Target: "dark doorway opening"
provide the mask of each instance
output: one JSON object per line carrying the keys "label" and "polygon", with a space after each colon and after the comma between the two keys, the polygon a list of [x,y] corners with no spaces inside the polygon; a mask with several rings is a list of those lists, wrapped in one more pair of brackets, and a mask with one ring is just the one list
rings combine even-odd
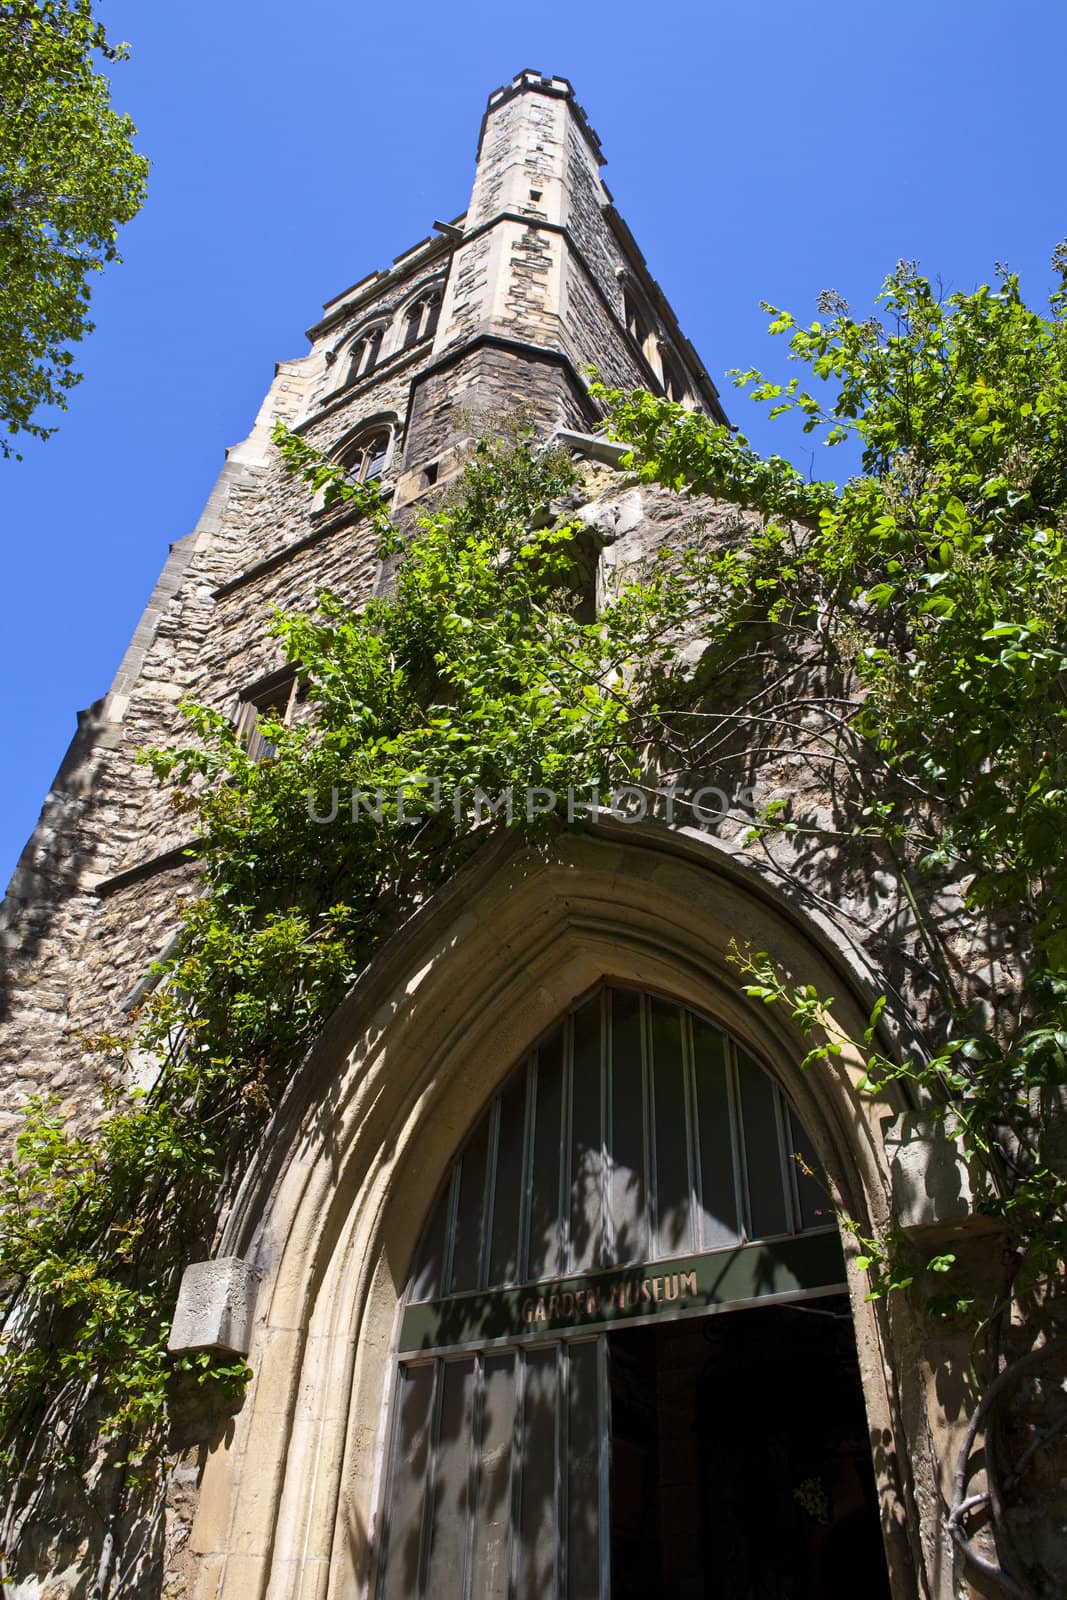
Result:
{"label": "dark doorway opening", "polygon": [[798,1304],[758,1308],[611,1333],[608,1340],[611,1411],[611,1600],[645,1600],[652,1593],[678,1600],[855,1600],[890,1600],[853,1330],[846,1296],[830,1296]]}

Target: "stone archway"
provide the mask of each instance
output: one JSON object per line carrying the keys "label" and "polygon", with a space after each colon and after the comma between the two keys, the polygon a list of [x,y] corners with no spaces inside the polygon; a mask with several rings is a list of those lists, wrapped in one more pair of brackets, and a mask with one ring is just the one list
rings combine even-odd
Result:
{"label": "stone archway", "polygon": [[793,1593],[842,1600],[862,1568],[871,1600],[889,1600],[875,1486],[840,1243],[809,1142],[778,1082],[711,1021],[665,997],[610,981],[584,996],[513,1068],[470,1129],[424,1226],[404,1297],[388,1435],[389,1464],[377,1518],[371,1591],[381,1600],[505,1600],[509,1593],[581,1600],[622,1596]]}
{"label": "stone archway", "polygon": [[[779,1075],[825,1167],[837,1205],[865,1227],[885,1220],[889,1187],[878,1120],[905,1105],[870,1104],[855,1089],[860,1065],[846,1053],[806,1074],[798,1068],[807,1046],[779,1010],[747,1000],[726,960],[731,938],[748,939],[836,1000],[835,1015],[843,1031],[858,1037],[865,1025],[873,990],[862,956],[826,921],[777,893],[746,859],[698,833],[619,825],[561,836],[542,847],[500,837],[387,945],[336,1012],[298,1073],[236,1203],[220,1253],[242,1255],[262,1273],[251,1362],[257,1374],[231,1436],[207,1461],[190,1547],[197,1596],[337,1597],[364,1594],[382,1466],[384,1417],[400,1303],[421,1226],[454,1153],[509,1067],[580,995],[605,978],[653,989],[712,1017]],[[853,1309],[869,1423],[874,1437],[892,1585],[900,1599],[921,1592],[916,1527],[906,1527],[914,1476],[930,1474],[913,1426],[910,1456],[901,1429],[902,1410],[922,1411],[919,1392],[901,1394],[883,1323],[853,1286]]]}

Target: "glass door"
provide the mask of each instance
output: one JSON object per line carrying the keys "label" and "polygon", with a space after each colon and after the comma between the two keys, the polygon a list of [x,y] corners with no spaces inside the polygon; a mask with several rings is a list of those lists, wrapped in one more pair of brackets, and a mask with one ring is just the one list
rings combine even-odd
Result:
{"label": "glass door", "polygon": [[610,1600],[645,1600],[652,1594],[678,1600],[856,1600],[889,1600],[873,1471],[850,1312],[844,1295],[819,1300],[623,1330],[608,1336],[610,1412]]}
{"label": "glass door", "polygon": [[[772,1075],[707,1020],[665,997],[605,984],[557,1022],[503,1081],[454,1158],[416,1252],[401,1317],[387,1478],[376,1550],[375,1600],[605,1600],[654,1595],[826,1600],[827,1545],[843,1546],[846,1510],[823,1512],[824,1497],[844,1493],[844,1455],[859,1436],[826,1421],[837,1405],[831,1362],[796,1363],[781,1330],[806,1350],[811,1327],[852,1329],[847,1313],[825,1309],[845,1280],[839,1236],[805,1135]],[[748,1505],[765,1502],[773,1485],[775,1526],[801,1553],[776,1590],[756,1539],[747,1578]],[[817,1394],[821,1383],[830,1399],[802,1414],[797,1396]],[[793,1437],[823,1440],[805,1456]],[[765,1350],[757,1371],[749,1347]]]}
{"label": "glass door", "polygon": [[535,1600],[599,1600],[608,1593],[607,1540],[602,1534],[602,1506],[606,1503],[609,1437],[604,1337],[404,1364],[394,1405],[395,1429],[387,1531],[380,1558],[379,1600]]}

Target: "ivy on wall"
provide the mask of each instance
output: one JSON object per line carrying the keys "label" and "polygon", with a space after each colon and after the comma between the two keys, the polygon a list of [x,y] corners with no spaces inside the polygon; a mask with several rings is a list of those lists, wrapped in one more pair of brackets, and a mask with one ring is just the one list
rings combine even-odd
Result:
{"label": "ivy on wall", "polygon": [[[741,437],[661,398],[595,389],[639,479],[685,494],[722,497],[744,512],[732,531],[680,536],[589,606],[587,533],[566,509],[580,498],[577,468],[517,427],[479,443],[458,481],[404,538],[374,485],[356,484],[284,428],[275,436],[289,471],[371,523],[396,571],[393,592],[355,609],[325,592],[313,616],[276,615],[272,624],[303,685],[306,715],[260,724],[274,755],[253,761],[229,721],[213,708],[189,704],[190,742],[144,756],[200,837],[201,892],[183,908],[177,943],[130,1026],[92,1042],[104,1069],[104,1115],[90,1133],[73,1130],[52,1101],[35,1104],[0,1182],[3,1343],[0,1347],[0,1441],[9,1508],[1,1544],[16,1572],[18,1540],[44,1516],[57,1476],[74,1474],[105,1538],[95,1593],[106,1594],[122,1561],[113,1530],[160,1486],[174,1374],[164,1348],[181,1264],[211,1251],[220,1214],[305,1048],[384,938],[457,871],[499,819],[450,797],[633,786],[758,775],[763,758],[796,757],[823,776],[826,806],[770,797],[749,827],[750,847],[803,878],[809,846],[888,872],[907,909],[915,946],[911,983],[932,998],[925,1048],[902,1062],[877,1049],[878,1006],[862,1049],[871,1094],[900,1077],[952,1127],[986,1174],[980,1203],[1002,1223],[1009,1261],[995,1295],[978,1298],[950,1252],[918,1258],[893,1237],[863,1241],[873,1293],[922,1291],[930,1315],[964,1319],[974,1328],[978,1399],[948,1525],[964,1552],[1010,1595],[1040,1591],[976,1550],[967,1523],[989,1500],[969,1492],[970,1449],[1013,1370],[1030,1371],[1051,1349],[1040,1313],[1059,1287],[1067,1180],[1049,1145],[1067,1076],[1067,473],[1064,293],[1047,318],[1024,306],[1014,279],[941,303],[911,266],[886,281],[881,320],[856,321],[834,296],[811,328],[773,314],[819,392],[742,373],[740,381],[775,410],[797,409],[831,444],[857,438],[862,470],[843,485],[804,479],[781,458],[761,459]],[[818,1059],[843,1047],[827,1020],[832,1001],[774,964],[774,952],[738,951],[743,981],[754,998],[787,1006]],[[948,900],[972,937],[992,928],[1013,988],[990,995],[935,908]],[[248,1369],[203,1357],[188,1375],[238,1397]],[[563,825],[559,813],[529,817],[520,805],[513,822],[534,832]]]}
{"label": "ivy on wall", "polygon": [[[977,1402],[957,1466],[948,1529],[972,1567],[1009,1596],[1053,1592],[1012,1551],[1002,1517],[994,1516],[1011,1571],[979,1550],[967,1519],[996,1510],[1004,1486],[993,1477],[972,1494],[973,1447],[995,1408],[1026,1374],[1064,1354],[1056,1331],[1067,1242],[1067,1162],[1064,1158],[1067,1068],[1067,248],[1060,246],[1052,263],[1062,278],[1047,317],[1023,304],[1016,277],[941,301],[912,263],[900,263],[881,292],[878,317],[856,320],[838,295],[823,296],[820,319],[806,327],[770,306],[772,333],[788,337],[790,357],[808,372],[779,385],[754,369],[734,377],[775,415],[793,412],[827,445],[858,444],[861,470],[843,484],[806,480],[781,458],[760,459],[740,437],[650,395],[598,392],[642,479],[688,493],[722,496],[758,513],[758,531],[742,548],[701,566],[716,627],[705,666],[720,674],[748,653],[767,652],[773,671],[750,708],[686,719],[683,736],[695,767],[720,750],[735,718],[750,741],[769,712],[811,759],[834,764],[834,815],[803,816],[786,795],[767,805],[752,837],[766,847],[787,833],[800,849],[829,843],[890,874],[917,940],[931,1017],[919,1054],[893,1061],[875,1045],[881,1000],[861,1041],[868,1093],[905,1079],[982,1171],[978,1207],[1002,1224],[1006,1267],[996,1293],[977,1294],[950,1250],[924,1257],[897,1234],[861,1241],[874,1295],[920,1287],[930,1315],[965,1317],[974,1330]],[[773,953],[741,949],[735,955],[750,996],[785,1008],[812,1040],[811,1062],[843,1049],[827,1013],[833,1001],[776,965]],[[977,982],[982,961],[996,963],[993,983]],[[956,915],[938,917],[939,899]]]}
{"label": "ivy on wall", "polygon": [[[160,1488],[175,1375],[165,1344],[182,1265],[211,1252],[219,1218],[303,1052],[383,938],[459,867],[493,824],[478,805],[511,783],[559,789],[635,774],[635,688],[626,682],[628,662],[663,655],[658,631],[671,604],[667,585],[634,586],[595,624],[584,622],[569,525],[536,527],[547,505],[574,488],[578,473],[566,453],[540,451],[520,424],[478,444],[457,485],[405,543],[375,486],[353,483],[284,429],[277,436],[286,463],[330,504],[344,502],[378,531],[383,557],[395,561],[395,591],[356,610],[323,592],[315,616],[275,615],[272,625],[299,673],[310,715],[292,726],[265,717],[258,728],[274,749],[270,760],[253,760],[227,718],[206,705],[185,705],[193,738],[184,746],[143,755],[197,832],[201,892],[185,904],[174,949],[156,968],[157,984],[125,1028],[87,1042],[101,1066],[103,1114],[91,1131],[76,1130],[53,1099],[32,1104],[12,1161],[0,1169],[0,1275],[4,1286],[0,1354],[0,1456],[8,1508],[0,1546],[15,1573],[20,1547],[41,1541],[57,1483],[66,1476],[82,1482],[86,1528],[116,1527]],[[250,1371],[206,1353],[185,1359],[186,1374],[225,1399],[239,1396]],[[458,817],[451,805],[413,820],[400,795],[428,779],[475,802]],[[346,810],[329,826],[313,820],[333,790],[346,795]],[[106,1593],[120,1562],[112,1538],[96,1587]],[[380,793],[384,802],[352,818],[349,796]]]}

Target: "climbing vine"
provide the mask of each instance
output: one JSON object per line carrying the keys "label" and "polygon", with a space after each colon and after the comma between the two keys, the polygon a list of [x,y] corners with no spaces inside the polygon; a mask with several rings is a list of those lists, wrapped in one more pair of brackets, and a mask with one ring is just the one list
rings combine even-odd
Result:
{"label": "climbing vine", "polygon": [[[0,1381],[0,1452],[8,1511],[0,1551],[41,1536],[55,1476],[71,1470],[82,1483],[91,1522],[113,1526],[138,1494],[149,1495],[163,1467],[170,1403],[193,1384],[223,1403],[238,1400],[249,1369],[204,1353],[174,1366],[165,1348],[182,1263],[211,1253],[221,1213],[306,1046],[385,937],[462,864],[497,818],[489,806],[508,785],[563,792],[636,776],[634,663],[665,660],[664,627],[683,605],[676,583],[633,584],[591,622],[576,528],[544,512],[574,490],[578,473],[567,454],[541,450],[519,422],[478,444],[457,485],[405,541],[375,486],[355,483],[284,429],[276,435],[286,464],[329,504],[343,504],[377,534],[382,557],[396,564],[393,593],[355,610],[336,594],[321,593],[315,616],[275,614],[272,626],[303,687],[302,713],[291,726],[266,716],[258,730],[271,742],[271,758],[254,760],[227,718],[212,706],[185,704],[191,736],[183,745],[143,755],[198,838],[199,892],[185,903],[173,949],[154,969],[155,985],[125,1027],[86,1042],[99,1064],[103,1113],[92,1127],[73,1126],[55,1099],[32,1104],[11,1163],[0,1169],[0,1276],[4,1285]],[[435,809],[417,805],[428,788],[448,800]],[[557,825],[551,817],[520,818],[533,832]],[[330,795],[345,797],[328,821]]]}
{"label": "climbing vine", "polygon": [[[936,1020],[920,1048],[900,1059],[879,1046],[879,1004],[861,1041],[869,1093],[901,1079],[948,1124],[984,1173],[980,1204],[1002,1224],[1010,1261],[995,1297],[979,1304],[949,1251],[908,1264],[891,1238],[862,1241],[874,1293],[931,1282],[930,1314],[971,1319],[985,1372],[980,1418],[1006,1389],[1008,1364],[1035,1361],[1046,1345],[1020,1351],[1010,1309],[1056,1293],[1067,1231],[1066,1178],[1048,1143],[1067,1078],[1067,475],[1064,290],[1046,318],[1024,306],[1015,279],[940,303],[926,280],[904,265],[885,284],[881,320],[856,321],[835,296],[810,328],[776,312],[772,323],[829,398],[749,372],[738,380],[776,411],[795,410],[832,445],[855,440],[861,469],[843,485],[804,478],[781,457],[760,458],[739,435],[657,397],[594,388],[639,480],[738,507],[734,520],[693,527],[594,599],[578,469],[517,425],[479,443],[459,479],[411,529],[398,529],[375,485],[358,484],[284,428],[275,437],[289,470],[375,532],[394,587],[358,608],[326,591],[311,615],[275,614],[272,626],[302,685],[297,717],[261,721],[271,758],[256,760],[217,707],[188,703],[189,740],[143,756],[196,833],[200,881],[152,989],[126,1027],[91,1041],[101,1072],[102,1115],[90,1129],[72,1125],[53,1100],[35,1103],[0,1183],[3,1342],[0,1346],[0,1456],[8,1495],[3,1550],[40,1521],[54,1475],[73,1472],[99,1524],[114,1529],[137,1495],[154,1493],[165,1454],[168,1405],[183,1377],[232,1405],[249,1375],[243,1364],[200,1358],[177,1376],[164,1348],[182,1262],[212,1251],[223,1210],[304,1050],[385,937],[452,876],[502,819],[533,833],[576,823],[556,809],[501,813],[488,802],[506,791],[658,793],[697,775],[729,792],[784,758],[821,775],[818,804],[801,792],[767,795],[757,816],[728,821],[773,868],[819,890],[804,861],[825,848],[889,875],[905,905],[911,936],[902,980]],[[820,1060],[843,1045],[826,1023],[832,1004],[763,951],[736,952],[750,995],[788,1009]],[[994,931],[1001,973],[983,987],[959,946],[959,929]],[[977,1566],[984,1561],[967,1536],[967,1461],[949,1528]],[[96,1593],[108,1593],[115,1552],[98,1572]]]}
{"label": "climbing vine", "polygon": [[[703,563],[705,609],[717,619],[702,670],[721,680],[754,656],[770,663],[749,698],[728,697],[728,711],[692,706],[672,730],[697,767],[753,742],[766,724],[826,774],[822,807],[788,794],[769,799],[748,838],[800,882],[802,854],[826,845],[888,875],[905,907],[914,945],[908,982],[932,1020],[916,1048],[900,1060],[877,1046],[880,1000],[863,1040],[844,1041],[833,1029],[830,998],[778,967],[772,952],[734,951],[748,995],[785,1009],[812,1041],[811,1062],[839,1053],[847,1041],[867,1064],[861,1087],[873,1095],[899,1081],[948,1128],[977,1173],[978,1208],[1001,1224],[1006,1268],[995,1292],[977,1293],[951,1250],[922,1253],[897,1233],[860,1241],[874,1296],[920,1287],[930,1315],[968,1318],[974,1330],[978,1401],[957,1470],[948,1530],[974,1568],[1012,1596],[1035,1592],[1017,1561],[1012,1575],[980,1551],[968,1533],[968,1518],[991,1507],[999,1485],[968,1493],[976,1437],[1019,1373],[1063,1353],[1044,1310],[1060,1300],[1067,1231],[1067,1171],[1061,1143],[1067,1081],[1067,858],[1067,250],[1061,245],[1053,263],[1061,278],[1047,317],[1025,306],[1015,276],[1002,271],[998,285],[941,300],[911,263],[901,263],[882,288],[878,316],[857,321],[837,294],[823,296],[820,319],[806,327],[770,306],[771,327],[810,376],[777,383],[753,369],[734,378],[774,415],[800,413],[805,431],[859,456],[859,471],[844,483],[805,479],[782,458],[761,459],[730,431],[651,396],[598,390],[641,478],[688,494],[722,496],[754,513],[749,538],[723,560]],[[994,971],[980,982],[981,950]]]}

